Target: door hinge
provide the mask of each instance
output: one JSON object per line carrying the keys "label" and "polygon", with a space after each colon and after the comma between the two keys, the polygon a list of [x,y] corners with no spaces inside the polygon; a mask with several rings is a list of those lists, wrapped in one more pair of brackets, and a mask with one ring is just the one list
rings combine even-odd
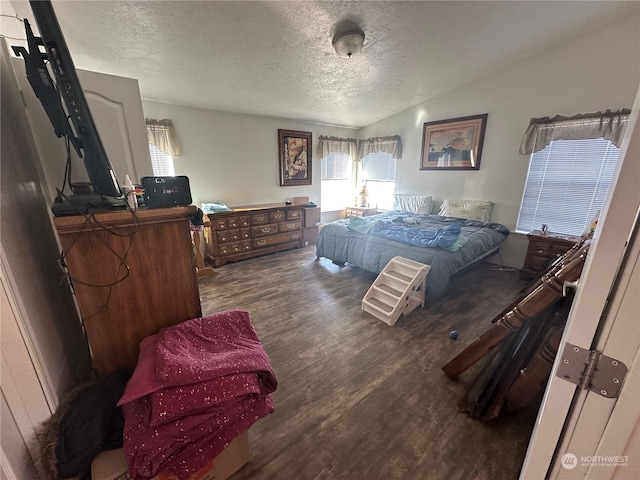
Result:
{"label": "door hinge", "polygon": [[594,350],[590,350],[566,343],[562,352],[556,373],[557,376],[577,385],[582,389],[587,389],[602,396],[609,398],[617,398],[627,371],[626,365],[621,361],[614,359]]}

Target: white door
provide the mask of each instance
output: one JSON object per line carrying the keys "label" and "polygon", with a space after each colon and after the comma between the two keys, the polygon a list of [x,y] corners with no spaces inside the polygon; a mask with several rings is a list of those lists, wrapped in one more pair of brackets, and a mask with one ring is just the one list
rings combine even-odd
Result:
{"label": "white door", "polygon": [[111,164],[122,187],[125,175],[129,175],[133,182],[137,183],[142,176],[152,176],[153,172],[147,139],[146,129],[138,81],[134,79],[81,70],[77,70],[78,75],[95,123]]}
{"label": "white door", "polygon": [[[622,457],[636,441],[631,435],[640,417],[637,384],[637,357],[640,346],[640,327],[638,301],[640,295],[637,273],[637,247],[629,243],[640,206],[640,125],[638,118],[640,95],[639,91],[632,112],[626,138],[621,150],[621,159],[615,188],[610,194],[594,237],[560,347],[561,353],[566,343],[583,348],[597,350],[626,364],[632,371],[627,375],[620,398],[606,398],[586,390],[581,390],[575,385],[555,375],[561,358],[559,354],[554,365],[521,473],[522,480],[541,480],[547,478],[640,478],[637,468],[639,453],[629,457],[627,464],[608,468],[598,455]],[[612,430],[620,425],[626,426],[618,432]],[[565,454],[565,466],[561,462]]]}

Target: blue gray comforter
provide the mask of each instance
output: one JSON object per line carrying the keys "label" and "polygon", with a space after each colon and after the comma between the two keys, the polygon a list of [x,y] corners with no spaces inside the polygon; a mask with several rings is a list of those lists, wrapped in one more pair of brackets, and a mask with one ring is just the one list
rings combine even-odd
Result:
{"label": "blue gray comforter", "polygon": [[[426,298],[431,299],[442,296],[445,292],[451,275],[464,267],[485,256],[496,251],[501,243],[509,236],[509,230],[505,225],[434,215],[413,214],[406,212],[393,211],[369,217],[340,220],[324,225],[319,232],[316,247],[317,257],[324,257],[336,262],[344,262],[356,267],[378,274],[394,256],[402,256],[431,266],[426,282]],[[428,246],[416,246],[422,243]]]}
{"label": "blue gray comforter", "polygon": [[420,247],[430,247],[451,248],[455,243],[461,232],[461,227],[460,223],[454,223],[443,228],[438,228],[434,230],[426,230],[410,225],[380,220],[375,222],[369,233],[380,237],[398,241]]}

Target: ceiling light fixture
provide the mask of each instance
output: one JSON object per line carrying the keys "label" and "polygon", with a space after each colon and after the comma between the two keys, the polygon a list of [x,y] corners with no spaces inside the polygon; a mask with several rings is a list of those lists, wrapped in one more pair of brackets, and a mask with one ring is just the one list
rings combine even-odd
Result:
{"label": "ceiling light fixture", "polygon": [[365,38],[365,34],[360,28],[356,27],[356,28],[341,32],[334,35],[332,42],[332,44],[336,52],[340,57],[347,58],[351,58],[356,53],[362,49],[363,43]]}

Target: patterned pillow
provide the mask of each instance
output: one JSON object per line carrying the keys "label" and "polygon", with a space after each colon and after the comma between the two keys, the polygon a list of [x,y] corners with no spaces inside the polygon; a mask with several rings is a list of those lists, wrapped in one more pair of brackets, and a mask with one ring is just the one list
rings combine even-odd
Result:
{"label": "patterned pillow", "polygon": [[488,201],[466,200],[445,199],[442,204],[439,215],[462,218],[487,222],[489,221],[492,209],[493,203]]}
{"label": "patterned pillow", "polygon": [[396,210],[404,211],[421,214],[430,214],[432,207],[432,197],[423,195],[414,195],[394,194],[394,204],[393,209]]}

